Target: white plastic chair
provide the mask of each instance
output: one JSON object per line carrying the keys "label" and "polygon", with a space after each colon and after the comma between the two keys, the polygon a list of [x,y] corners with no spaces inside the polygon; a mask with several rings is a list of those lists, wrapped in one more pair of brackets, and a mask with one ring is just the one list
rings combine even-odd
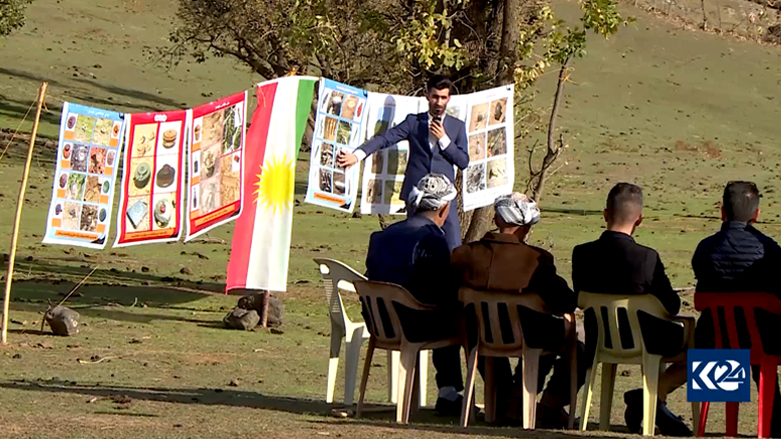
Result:
{"label": "white plastic chair", "polygon": [[[581,423],[581,431],[586,431],[596,378],[597,366],[602,363],[602,379],[599,429],[607,431],[609,427],[616,370],[618,364],[640,364],[642,368],[644,402],[643,407],[643,436],[654,436],[657,406],[659,379],[663,363],[685,361],[686,351],[675,357],[666,357],[649,353],[645,345],[637,313],[643,311],[655,317],[682,325],[684,332],[684,340],[670,340],[670,343],[680,343],[689,348],[693,347],[695,321],[693,317],[671,316],[656,297],[649,294],[637,295],[614,295],[579,292],[579,307],[585,311],[592,307],[595,315],[597,330],[596,352],[585,383],[580,415]],[[631,332],[632,347],[624,347],[619,328],[619,310],[625,310],[629,328],[623,328]],[[692,413],[695,426],[698,425],[699,403],[692,403]]]}
{"label": "white plastic chair", "polygon": [[[343,339],[346,348],[345,355],[346,368],[345,373],[345,394],[344,401],[346,406],[352,406],[360,358],[360,351],[363,341],[370,338],[370,334],[364,322],[353,322],[347,316],[339,290],[356,293],[353,282],[359,280],[367,280],[364,276],[342,262],[326,258],[315,258],[322,276],[326,301],[329,306],[329,312],[331,323],[331,332],[330,357],[328,371],[326,399],[326,403],[333,403],[341,347]],[[397,403],[398,385],[398,375],[400,360],[400,352],[388,352],[388,380],[389,384],[388,395],[388,400],[393,403]],[[419,365],[420,373],[419,403],[421,407],[426,405],[426,396],[428,361],[428,351],[421,351]]]}

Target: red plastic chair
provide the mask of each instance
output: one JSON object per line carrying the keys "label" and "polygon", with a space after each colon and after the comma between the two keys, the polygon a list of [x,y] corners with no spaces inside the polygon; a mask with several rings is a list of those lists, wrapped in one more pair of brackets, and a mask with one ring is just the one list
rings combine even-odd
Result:
{"label": "red plastic chair", "polygon": [[[710,310],[714,325],[715,345],[716,349],[731,348],[741,348],[738,336],[738,330],[735,318],[735,308],[742,308],[745,316],[746,324],[751,343],[751,365],[760,365],[758,432],[758,438],[769,438],[778,365],[781,364],[781,356],[767,354],[764,349],[755,316],[755,309],[761,309],[776,314],[781,314],[781,300],[769,293],[695,293],[695,308],[699,311]],[[726,403],[726,437],[737,437],[739,402]],[[697,437],[704,436],[709,406],[709,402],[702,403],[699,425],[697,431]],[[723,346],[722,323],[719,308],[722,308],[729,346]]]}

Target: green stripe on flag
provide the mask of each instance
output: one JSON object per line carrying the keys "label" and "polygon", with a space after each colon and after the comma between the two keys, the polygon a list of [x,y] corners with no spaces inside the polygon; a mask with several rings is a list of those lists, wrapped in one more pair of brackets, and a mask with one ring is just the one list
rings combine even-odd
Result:
{"label": "green stripe on flag", "polygon": [[299,81],[296,108],[296,135],[295,139],[298,143],[295,149],[295,159],[297,163],[301,143],[311,109],[311,105],[314,97],[314,88],[316,81],[307,79],[303,79]]}

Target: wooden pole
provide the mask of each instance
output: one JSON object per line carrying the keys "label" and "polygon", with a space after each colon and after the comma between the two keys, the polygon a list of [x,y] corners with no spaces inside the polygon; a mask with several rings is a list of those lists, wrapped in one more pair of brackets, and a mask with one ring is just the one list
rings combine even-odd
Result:
{"label": "wooden pole", "polygon": [[270,302],[270,291],[264,289],[262,299],[262,312],[260,316],[260,325],[263,327],[267,327],[268,321],[269,310]]}
{"label": "wooden pole", "polygon": [[19,193],[11,245],[8,263],[3,306],[2,328],[0,342],[3,345],[7,344],[7,332],[10,297],[19,231],[20,226],[22,209],[32,161],[33,151],[38,129],[42,109],[48,84],[44,81],[39,89],[37,109],[32,131],[21,185]]}

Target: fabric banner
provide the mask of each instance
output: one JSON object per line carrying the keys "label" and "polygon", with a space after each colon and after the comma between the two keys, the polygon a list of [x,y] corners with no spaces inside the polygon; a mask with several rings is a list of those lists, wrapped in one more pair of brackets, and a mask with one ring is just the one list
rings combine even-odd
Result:
{"label": "fabric banner", "polygon": [[125,123],[123,114],[65,102],[63,106],[51,203],[47,219],[47,227],[43,243],[73,245],[97,249],[104,249],[109,233],[116,174],[122,146]]}
{"label": "fabric banner", "polygon": [[314,136],[311,151],[310,169],[306,202],[350,213],[353,211],[357,199],[359,180],[360,166],[353,166],[346,171],[336,167],[335,160],[341,150],[352,152],[363,143],[366,100],[368,92],[327,79],[323,79],[320,84]]}
{"label": "fabric banner", "polygon": [[192,109],[188,132],[189,142],[189,157],[188,166],[189,176],[188,208],[189,222],[185,242],[208,231],[237,217],[242,210],[242,201],[244,169],[244,151],[246,128],[246,109],[247,91]]}
{"label": "fabric banner", "polygon": [[514,86],[504,86],[469,95],[467,128],[470,162],[463,179],[463,210],[468,211],[492,204],[498,196],[512,193],[514,182],[514,131],[513,104]]}
{"label": "fabric banner", "polygon": [[[395,145],[370,155],[364,161],[361,197],[361,214],[395,214],[402,215],[406,214],[406,202],[400,198],[401,190],[409,157],[409,141],[402,141]],[[399,96],[376,93],[369,93],[367,101],[367,140],[384,133],[388,129],[402,122],[408,115],[420,113],[427,104],[424,98],[419,97]]]}
{"label": "fabric banner", "polygon": [[247,172],[244,183],[244,198],[248,204],[236,222],[227,277],[227,290],[238,289],[263,289],[273,291],[286,291],[292,227],[297,156],[309,115],[314,95],[314,85],[318,78],[306,77],[286,77],[260,84],[257,88],[258,104],[253,116],[248,135],[245,157]]}
{"label": "fabric banner", "polygon": [[188,110],[173,112],[136,114],[127,115],[127,147],[123,162],[123,175],[121,183],[121,193],[117,218],[117,234],[114,247],[119,247],[147,243],[177,241],[181,236],[183,219],[185,138],[187,131]]}

